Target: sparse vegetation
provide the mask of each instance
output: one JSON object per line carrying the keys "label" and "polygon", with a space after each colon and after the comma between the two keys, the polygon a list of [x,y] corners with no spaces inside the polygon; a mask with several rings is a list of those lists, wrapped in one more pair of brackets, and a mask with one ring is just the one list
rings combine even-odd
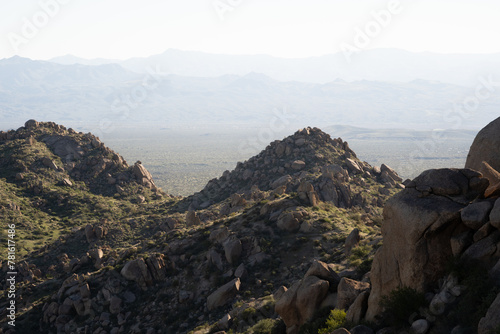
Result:
{"label": "sparse vegetation", "polygon": [[[151,316],[151,328],[162,330],[167,322],[173,332],[208,332],[217,330],[216,323],[209,323],[200,301],[206,302],[209,295],[233,279],[240,264],[244,265],[241,290],[236,294],[233,309],[236,315],[227,332],[254,333],[284,333],[284,321],[276,320],[275,303],[272,294],[281,285],[289,286],[303,275],[313,258],[336,263],[339,271],[345,269],[348,260],[341,248],[349,232],[356,226],[368,234],[380,234],[379,228],[365,228],[362,218],[365,211],[356,206],[340,208],[330,202],[320,200],[314,208],[295,187],[275,192],[269,188],[269,183],[282,175],[277,168],[294,160],[275,162],[281,166],[255,166],[248,170],[262,169],[259,188],[250,194],[251,184],[247,184],[239,175],[244,169],[230,172],[236,174],[224,188],[216,186],[190,198],[173,198],[140,183],[145,179],[139,177],[113,152],[98,143],[92,143],[93,136],[67,132],[51,124],[47,129],[41,127],[33,130],[36,143],[31,147],[22,139],[0,142],[0,211],[2,217],[19,225],[19,237],[24,240],[18,256],[27,260],[33,271],[40,269],[41,274],[33,277],[31,283],[19,287],[25,296],[32,287],[38,288],[49,280],[55,283],[35,302],[37,307],[47,310],[51,302],[48,297],[57,293],[66,279],[75,273],[90,286],[91,307],[103,311],[109,310],[109,303],[103,306],[98,296],[112,294],[120,297],[123,314],[129,312],[143,320],[151,314],[150,306],[155,302],[155,316]],[[304,147],[304,153],[319,165],[342,163],[342,150],[329,141]],[[87,151],[67,165],[66,156],[58,156],[52,147],[39,139],[46,135],[45,131],[75,142]],[[278,227],[277,220],[281,212],[292,212],[299,227],[291,232]],[[125,279],[120,273],[132,262],[150,274],[137,279]],[[229,263],[225,240],[229,236],[240,241],[241,248],[233,263]],[[330,313],[329,308],[311,324],[315,334],[324,326]],[[355,260],[368,261],[371,251],[366,245],[353,252]],[[25,307],[19,314],[20,324],[37,317],[33,308]],[[308,181],[317,184],[323,176],[320,172],[310,170],[307,175]],[[198,222],[188,222],[187,211],[193,207]],[[132,293],[134,302],[123,302],[124,291]],[[222,313],[230,310],[229,302],[213,311]],[[50,330],[54,324],[50,321],[42,323],[43,330]],[[351,190],[354,194],[363,190],[354,183]],[[128,330],[135,324],[129,319],[123,326]],[[96,261],[97,248],[102,251],[100,263]],[[375,216],[381,213],[376,207],[369,206]],[[106,231],[96,238],[96,228]],[[82,316],[74,320],[80,324],[87,318]],[[233,197],[236,188],[242,199]],[[41,161],[41,157],[47,157],[46,166]],[[24,136],[27,129],[21,129],[19,134]],[[309,153],[321,151],[322,156]],[[53,162],[58,168],[49,167]],[[56,300],[57,306],[64,301]],[[23,303],[32,301],[24,298]],[[15,176],[21,171],[23,176]]]}
{"label": "sparse vegetation", "polygon": [[330,312],[330,314],[326,320],[325,325],[325,327],[323,327],[318,330],[318,334],[327,334],[335,330],[344,326],[346,322],[346,311],[342,310],[335,309]]}
{"label": "sparse vegetation", "polygon": [[420,307],[424,307],[427,303],[424,294],[412,288],[406,287],[402,287],[391,291],[389,295],[382,298],[381,304],[385,309],[385,321],[402,326],[407,326],[409,323],[409,318],[411,314],[418,311]]}

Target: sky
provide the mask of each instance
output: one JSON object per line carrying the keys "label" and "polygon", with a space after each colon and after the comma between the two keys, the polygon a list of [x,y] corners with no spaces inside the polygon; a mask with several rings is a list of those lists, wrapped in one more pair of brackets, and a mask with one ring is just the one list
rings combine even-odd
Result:
{"label": "sky", "polygon": [[497,41],[497,33],[500,29],[500,1],[492,0],[473,1],[467,0],[285,0],[84,0],[66,0],[14,1],[0,0],[0,59],[17,55],[34,59],[47,59],[68,54],[84,58],[124,59],[159,54],[170,48],[222,54],[264,54],[289,58],[311,57],[354,49],[397,48],[415,52],[460,53],[500,53],[500,45]]}

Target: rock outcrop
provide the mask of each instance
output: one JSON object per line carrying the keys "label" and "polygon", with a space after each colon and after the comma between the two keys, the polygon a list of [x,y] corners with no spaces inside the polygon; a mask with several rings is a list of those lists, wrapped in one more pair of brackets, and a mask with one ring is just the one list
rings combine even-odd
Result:
{"label": "rock outcrop", "polygon": [[[447,263],[457,258],[467,265],[473,265],[486,270],[482,277],[485,281],[500,287],[499,273],[500,253],[500,232],[498,200],[500,179],[500,117],[480,131],[471,147],[466,164],[466,169],[439,169],[426,171],[412,181],[406,183],[406,188],[388,201],[384,209],[384,221],[382,225],[383,245],[375,255],[370,276],[372,287],[368,303],[367,320],[372,321],[382,312],[381,298],[397,288],[408,287],[424,293],[432,292],[428,310],[421,311],[421,315],[426,318],[413,321],[412,332],[425,333],[437,318],[446,314],[450,307],[461,295],[464,289],[459,283],[457,277],[446,272]],[[498,329],[499,295],[478,324],[478,333],[487,333]]]}
{"label": "rock outcrop", "polygon": [[465,167],[479,171],[481,169],[481,165],[483,161],[487,162],[491,167],[500,172],[500,156],[498,150],[500,146],[500,118],[497,118],[481,130],[474,139],[469,151],[466,162]]}
{"label": "rock outcrop", "polygon": [[[384,209],[384,221],[382,227],[384,243],[375,256],[371,272],[372,289],[369,300],[368,319],[373,320],[381,311],[380,298],[398,287],[411,287],[421,291],[427,291],[435,286],[438,279],[444,275],[447,262],[454,256],[469,256],[477,259],[493,254],[489,250],[487,255],[478,251],[485,248],[464,239],[459,246],[452,246],[465,234],[474,234],[484,222],[484,217],[488,216],[492,204],[478,204],[483,202],[469,203],[483,195],[489,181],[482,178],[480,173],[469,169],[439,169],[437,170],[428,170],[415,179],[402,191],[389,200]],[[478,242],[491,244],[491,250],[496,246],[496,233]]]}
{"label": "rock outcrop", "polygon": [[[190,208],[197,210],[229,198],[233,194],[248,194],[253,186],[263,191],[270,191],[290,193],[297,192],[300,198],[315,207],[320,201],[329,202],[340,208],[350,208],[354,206],[365,206],[371,204],[381,206],[383,201],[379,202],[367,198],[366,193],[360,189],[366,184],[366,180],[371,179],[388,191],[386,195],[390,194],[390,190],[400,186],[401,179],[394,170],[387,166],[373,167],[357,158],[356,155],[342,139],[333,139],[327,134],[316,128],[305,128],[280,141],[274,141],[264,150],[254,157],[244,162],[239,162],[234,170],[224,172],[221,178],[210,180],[202,191],[189,197]],[[235,203],[231,203],[222,210],[226,214],[230,213],[233,207],[238,207]]]}
{"label": "rock outcrop", "polygon": [[[275,310],[279,310],[291,334],[323,308],[344,307],[352,321],[359,321],[366,312],[368,294],[367,285],[349,278],[362,279],[379,240],[369,234],[378,234],[382,207],[386,199],[401,188],[399,177],[388,167],[373,167],[357,158],[346,142],[332,138],[318,129],[305,128],[280,141],[273,142],[259,155],[237,165],[236,169],[209,183],[203,191],[189,198],[174,200],[157,190],[152,178],[140,161],[131,166],[94,136],[78,132],[53,123],[31,121],[19,129],[0,133],[0,216],[8,223],[15,223],[21,238],[30,238],[32,247],[18,267],[19,296],[32,296],[34,290],[44,293],[44,305],[33,305],[31,298],[17,300],[19,308],[28,311],[19,317],[19,328],[29,323],[33,332],[74,333],[82,332],[103,333],[206,332],[209,328],[198,329],[207,323],[215,330],[246,332],[263,321],[281,325]],[[367,253],[356,252],[353,262],[343,250],[355,247],[359,243]],[[492,218],[480,231],[490,241],[490,228],[495,228],[496,220]],[[0,264],[0,274],[6,291],[6,261]],[[281,286],[272,297],[269,293]]]}
{"label": "rock outcrop", "polygon": [[[297,333],[302,325],[313,318],[314,314],[322,307],[348,309],[356,300],[358,296],[369,288],[369,284],[345,278],[340,278],[330,265],[320,261],[314,261],[302,280],[297,281],[278,298],[275,307],[276,311],[281,317],[287,327],[287,333]],[[360,301],[353,308],[352,313],[359,318],[363,317],[366,302]]]}
{"label": "rock outcrop", "polygon": [[212,310],[225,304],[231,301],[235,297],[241,286],[241,282],[239,278],[235,278],[235,279],[231,281],[222,286],[211,294],[207,299],[207,309]]}
{"label": "rock outcrop", "polygon": [[500,295],[499,293],[496,298],[490,307],[486,315],[480,321],[478,327],[478,334],[486,334],[493,333],[500,328]]}
{"label": "rock outcrop", "polygon": [[[0,135],[0,142],[10,142],[18,140],[22,140],[34,147],[34,152],[41,150],[51,154],[42,157],[30,165],[25,164],[33,159],[27,157],[23,160],[13,160],[12,155],[4,158],[0,157],[0,167],[4,166],[17,167],[19,175],[18,180],[26,184],[28,175],[41,175],[40,165],[56,172],[56,175],[46,175],[55,178],[61,183],[67,186],[72,186],[77,182],[83,182],[94,193],[109,196],[119,193],[124,193],[127,185],[134,183],[146,188],[156,193],[161,193],[154,183],[151,175],[139,161],[130,168],[122,157],[104,145],[98,138],[90,133],[77,132],[52,122],[38,122],[34,120],[28,120],[25,125],[17,130],[11,130]],[[44,190],[38,187],[38,193]]]}

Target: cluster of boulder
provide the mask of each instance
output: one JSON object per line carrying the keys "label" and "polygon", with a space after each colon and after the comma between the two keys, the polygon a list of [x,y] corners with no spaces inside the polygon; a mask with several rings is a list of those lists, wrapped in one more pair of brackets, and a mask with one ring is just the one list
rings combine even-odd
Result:
{"label": "cluster of boulder", "polygon": [[[83,226],[72,234],[88,248],[72,257],[64,253],[57,257],[59,264],[52,272],[62,269],[58,289],[42,307],[40,330],[73,333],[159,332],[152,328],[171,314],[179,315],[178,309],[192,310],[178,330],[187,332],[192,324],[217,321],[217,328],[245,330],[258,319],[280,315],[290,334],[296,333],[323,308],[345,309],[349,323],[378,321],[384,310],[380,301],[397,288],[407,287],[426,294],[428,306],[417,311],[408,321],[413,333],[428,333],[464,293],[464,288],[456,276],[447,271],[447,264],[454,258],[486,267],[488,277],[500,288],[500,158],[499,119],[480,132],[473,145],[465,169],[436,169],[426,171],[413,180],[404,181],[389,166],[373,167],[357,158],[345,141],[334,139],[315,128],[306,128],[283,140],[273,142],[262,152],[216,180],[212,180],[203,191],[189,198],[190,209],[167,215],[158,222],[150,218],[123,220],[130,229],[140,225],[145,237],[151,231],[152,240],[143,239],[135,246],[119,251],[106,244],[118,235],[111,223],[104,221]],[[23,139],[29,145],[45,144],[53,154],[37,161],[38,167],[62,176],[61,181],[69,188],[79,181],[87,181],[89,189],[113,189],[111,193],[120,192],[132,181],[139,187],[158,192],[150,174],[139,161],[130,168],[122,158],[104,146],[97,137],[76,132],[52,123],[39,123],[30,119],[19,131],[0,132],[0,141]],[[299,274],[293,273],[284,264],[295,238],[313,235],[310,215],[321,202],[328,202],[340,208],[359,206],[368,214],[371,206],[384,207],[383,244],[376,253],[370,273],[362,277],[348,270],[337,273],[335,264],[308,259],[302,262]],[[279,285],[291,283],[288,288],[282,286],[273,293],[274,310],[265,310],[266,300],[249,299],[245,304],[259,305],[256,316],[250,307],[227,309],[235,300],[242,300],[243,290],[262,289],[262,276],[273,277],[272,292]],[[477,332],[483,334],[496,330],[500,325],[500,293],[479,322]],[[37,282],[45,273],[33,265],[22,261],[18,269],[26,282]],[[361,242],[362,221],[344,241],[344,259]],[[34,165],[16,172],[16,182],[24,182]],[[335,333],[373,333],[365,325]],[[160,294],[153,298],[147,294],[155,288]],[[246,322],[231,323],[238,317],[247,317]],[[217,202],[217,216],[208,209]],[[134,310],[136,300],[140,302],[141,310]],[[85,274],[92,266],[98,271]],[[44,184],[35,184],[41,193]],[[386,204],[385,199],[399,190]],[[149,316],[153,311],[161,316]],[[241,215],[231,215],[245,210]]]}
{"label": "cluster of boulder", "polygon": [[[256,193],[256,189],[262,191],[273,191],[277,193],[288,193],[297,192],[303,200],[312,206],[316,205],[321,201],[333,203],[336,207],[347,208],[372,205],[381,207],[384,202],[383,197],[389,195],[392,189],[403,189],[402,180],[393,169],[385,165],[378,167],[373,167],[357,158],[355,153],[350,149],[348,143],[339,138],[334,140],[327,134],[316,128],[305,128],[284,139],[274,141],[264,150],[247,161],[238,163],[233,172],[226,171],[220,178],[211,180],[202,191],[189,197],[190,208],[194,210],[206,208],[229,197],[234,194],[243,194]],[[368,180],[374,180],[383,190],[378,198],[367,198],[361,188],[367,185]],[[234,207],[242,206],[232,199],[230,206],[226,206],[221,212],[225,214],[235,211]]]}
{"label": "cluster of boulder", "polygon": [[[124,331],[124,325],[131,316],[132,312],[126,309],[136,301],[136,294],[126,288],[126,282],[119,277],[94,276],[91,281],[84,275],[73,274],[64,281],[57,292],[52,296],[50,301],[44,304],[42,310],[43,314],[39,330],[44,331],[51,327],[62,333],[85,333],[90,328],[95,328],[94,333],[119,333]],[[87,319],[85,325],[78,324],[74,315]]]}
{"label": "cluster of boulder", "polygon": [[294,283],[289,289],[282,287],[274,294],[276,301],[275,311],[281,316],[287,327],[287,334],[297,333],[302,325],[313,319],[318,310],[325,308],[334,308],[347,310],[347,318],[349,322],[356,323],[362,319],[363,312],[366,311],[368,296],[370,286],[368,282],[357,281],[347,277],[343,277],[336,273],[334,269],[334,265],[315,260],[302,279]]}
{"label": "cluster of boulder", "polygon": [[[447,303],[454,301],[462,292],[455,277],[449,277],[446,268],[452,259],[457,259],[487,268],[489,277],[496,285],[500,287],[500,199],[494,187],[500,182],[500,174],[495,170],[500,169],[500,152],[499,148],[500,119],[497,119],[478,134],[471,148],[465,169],[436,169],[426,171],[412,181],[406,184],[406,188],[389,200],[384,209],[384,221],[382,227],[384,243],[375,256],[370,275],[371,287],[366,316],[367,320],[373,321],[382,313],[381,298],[397,288],[409,287],[421,292],[434,293],[427,315],[418,321],[428,329],[437,318],[445,311]],[[478,333],[487,333],[500,327],[500,318],[498,312],[500,293],[486,315],[479,324]]]}
{"label": "cluster of boulder", "polygon": [[[51,122],[38,122],[34,120],[28,120],[24,127],[6,132],[0,132],[0,141],[25,140],[28,145],[43,144],[52,152],[54,156],[45,156],[40,159],[40,165],[58,172],[61,185],[72,187],[75,181],[83,181],[93,192],[105,195],[123,194],[128,183],[135,182],[161,196],[161,192],[155,184],[151,175],[139,160],[130,168],[122,157],[107,147],[95,136],[90,133],[85,134]],[[16,175],[16,180],[25,182],[27,173],[36,172],[40,168],[38,164],[27,166],[24,161],[5,161],[12,166],[16,166],[19,170]],[[34,190],[39,193],[43,190],[35,184]]]}

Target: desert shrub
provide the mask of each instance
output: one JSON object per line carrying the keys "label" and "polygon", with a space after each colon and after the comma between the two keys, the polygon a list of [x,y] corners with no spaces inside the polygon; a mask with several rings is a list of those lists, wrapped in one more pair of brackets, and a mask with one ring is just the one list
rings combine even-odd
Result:
{"label": "desert shrub", "polygon": [[312,319],[308,322],[302,325],[299,330],[299,334],[317,334],[320,328],[324,327],[327,319],[329,316],[332,310],[331,308],[323,308],[317,311],[316,311]]}
{"label": "desert shrub", "polygon": [[344,310],[334,309],[332,310],[331,310],[330,314],[326,320],[325,325],[326,326],[318,330],[318,334],[326,334],[344,326],[346,322],[346,313]]}
{"label": "desert shrub", "polygon": [[390,292],[390,294],[382,297],[381,304],[385,309],[384,316],[386,320],[396,325],[403,326],[408,324],[408,320],[411,314],[418,311],[420,307],[424,307],[426,304],[426,300],[424,294],[410,287],[400,287]]}
{"label": "desert shrub", "polygon": [[246,321],[251,317],[253,317],[257,312],[255,308],[251,307],[247,308],[242,312],[242,318]]}
{"label": "desert shrub", "polygon": [[370,253],[372,249],[373,248],[369,245],[364,244],[366,245],[360,245],[356,247],[351,250],[351,254],[349,257],[349,261],[350,265],[356,267],[361,265],[365,259]]}
{"label": "desert shrub", "polygon": [[271,334],[276,333],[276,330],[278,326],[279,322],[278,320],[270,319],[262,319],[256,324],[247,331],[247,333],[260,334]]}

